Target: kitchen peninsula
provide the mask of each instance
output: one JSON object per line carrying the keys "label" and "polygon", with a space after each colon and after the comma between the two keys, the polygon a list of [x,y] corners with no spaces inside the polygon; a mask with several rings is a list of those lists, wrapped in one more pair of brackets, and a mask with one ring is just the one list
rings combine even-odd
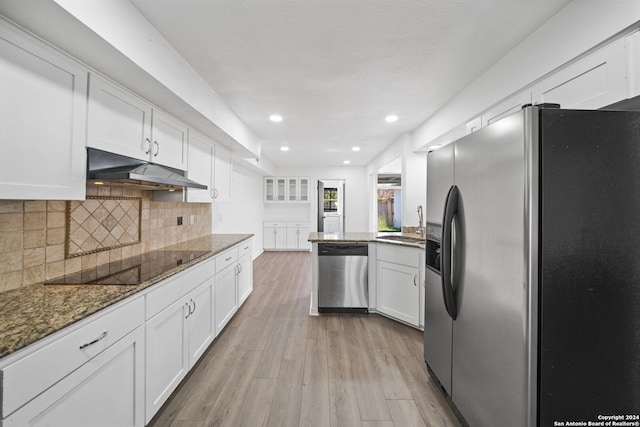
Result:
{"label": "kitchen peninsula", "polygon": [[365,232],[328,233],[311,232],[308,239],[313,245],[312,276],[312,284],[310,310],[310,315],[319,315],[318,302],[318,291],[320,282],[319,253],[319,245],[330,243],[343,244],[366,245],[368,262],[366,269],[367,282],[366,287],[368,306],[366,311],[370,313],[378,313],[418,328],[423,328],[424,310],[424,255],[425,241],[423,235],[413,233],[391,234],[381,234]]}

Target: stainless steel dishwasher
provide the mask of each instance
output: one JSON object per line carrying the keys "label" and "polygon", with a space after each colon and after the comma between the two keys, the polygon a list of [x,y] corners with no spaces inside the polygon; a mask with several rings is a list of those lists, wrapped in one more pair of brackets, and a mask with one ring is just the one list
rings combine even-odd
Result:
{"label": "stainless steel dishwasher", "polygon": [[364,243],[318,243],[318,252],[319,273],[318,282],[318,312],[368,312],[368,245]]}

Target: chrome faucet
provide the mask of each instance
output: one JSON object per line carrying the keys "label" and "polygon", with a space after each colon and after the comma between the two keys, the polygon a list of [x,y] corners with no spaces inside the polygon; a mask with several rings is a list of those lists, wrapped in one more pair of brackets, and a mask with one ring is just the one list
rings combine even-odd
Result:
{"label": "chrome faucet", "polygon": [[418,230],[415,232],[418,234],[422,235],[423,233],[423,209],[421,205],[419,205],[417,209],[417,211],[419,219]]}

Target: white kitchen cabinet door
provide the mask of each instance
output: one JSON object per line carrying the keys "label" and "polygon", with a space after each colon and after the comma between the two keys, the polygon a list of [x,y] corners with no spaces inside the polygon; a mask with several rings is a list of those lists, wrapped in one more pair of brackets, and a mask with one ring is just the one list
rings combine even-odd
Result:
{"label": "white kitchen cabinet door", "polygon": [[200,184],[207,185],[207,189],[186,188],[186,198],[188,202],[212,202],[214,194],[213,183],[214,151],[214,145],[209,140],[193,131],[189,129],[188,158],[188,178]]}
{"label": "white kitchen cabinet door", "polygon": [[214,280],[212,277],[189,294],[185,309],[189,310],[187,319],[188,333],[188,342],[189,368],[193,367],[198,360],[210,345],[214,338],[215,332],[212,301],[213,284]]}
{"label": "white kitchen cabinet door", "polygon": [[186,170],[187,140],[187,126],[160,110],[154,109],[152,117],[152,135],[151,157],[149,161],[181,170]]}
{"label": "white kitchen cabinet door", "polygon": [[522,105],[531,104],[532,102],[532,93],[530,89],[528,89],[520,92],[497,104],[488,110],[482,113],[481,120],[482,118],[482,127],[486,126],[495,122],[522,109]]}
{"label": "white kitchen cabinet door", "polygon": [[310,186],[309,183],[309,178],[298,178],[298,201],[303,203],[307,203],[310,202],[309,193]]}
{"label": "white kitchen cabinet door", "polygon": [[269,203],[272,202],[286,202],[288,198],[288,185],[287,178],[281,177],[264,177],[264,201]]}
{"label": "white kitchen cabinet door", "polygon": [[65,56],[32,38],[5,21],[0,21],[0,118],[0,138],[3,153],[0,157],[0,199],[28,199],[84,200],[86,192],[86,153],[85,149],[87,70]]}
{"label": "white kitchen cabinet door", "polygon": [[233,172],[232,161],[232,155],[230,151],[220,145],[216,145],[214,152],[214,177],[213,181],[214,197],[214,201],[219,202],[230,202],[232,198],[232,176]]}
{"label": "white kitchen cabinet door", "polygon": [[141,326],[103,351],[76,370],[31,401],[1,422],[4,427],[43,426],[54,426],[77,427],[100,425],[106,426],[141,427],[145,425],[144,411],[144,328]]}
{"label": "white kitchen cabinet door", "polygon": [[299,182],[298,178],[292,177],[286,178],[287,192],[287,202],[299,202]]}
{"label": "white kitchen cabinet door", "polygon": [[377,311],[385,314],[414,326],[419,326],[419,283],[420,277],[419,268],[382,261],[377,261]]}
{"label": "white kitchen cabinet door", "polygon": [[88,115],[87,146],[145,161],[149,160],[152,148],[151,137],[152,106],[143,99],[105,79],[93,73],[90,77]]}
{"label": "white kitchen cabinet door", "polygon": [[287,249],[287,231],[286,227],[264,227],[264,249]]}
{"label": "white kitchen cabinet door", "polygon": [[288,226],[286,230],[287,239],[287,243],[286,245],[287,249],[300,250],[310,250],[312,244],[307,240],[309,236],[309,227],[301,226]]}
{"label": "white kitchen cabinet door", "polygon": [[627,98],[626,57],[624,39],[619,39],[580,60],[561,69],[533,86],[533,100],[538,103],[558,103],[564,109],[597,109]]}
{"label": "white kitchen cabinet door", "polygon": [[224,269],[215,276],[215,295],[214,297],[215,305],[214,313],[215,315],[216,335],[218,335],[237,311],[238,305],[236,273],[236,263]]}
{"label": "white kitchen cabinet door", "polygon": [[237,269],[237,284],[239,301],[238,302],[238,307],[240,307],[252,292],[253,288],[253,273],[251,252],[239,258],[238,262]]}
{"label": "white kitchen cabinet door", "polygon": [[186,375],[189,369],[188,338],[187,318],[189,313],[186,301],[180,299],[146,322],[146,364],[145,368],[146,374],[146,422],[148,423]]}
{"label": "white kitchen cabinet door", "polygon": [[290,177],[286,179],[286,195],[287,193],[286,201],[292,203],[305,203],[309,202],[309,178]]}

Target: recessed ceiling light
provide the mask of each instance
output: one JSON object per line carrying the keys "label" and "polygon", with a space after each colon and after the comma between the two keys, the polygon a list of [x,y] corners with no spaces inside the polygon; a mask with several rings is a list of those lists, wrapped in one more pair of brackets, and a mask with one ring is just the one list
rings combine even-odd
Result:
{"label": "recessed ceiling light", "polygon": [[270,121],[275,122],[282,122],[283,118],[282,116],[277,114],[274,114],[269,117],[269,118]]}
{"label": "recessed ceiling light", "polygon": [[352,147],[352,151],[356,152],[360,151],[361,148],[357,146],[353,146],[355,147]]}
{"label": "recessed ceiling light", "polygon": [[396,115],[389,115],[385,117],[385,121],[390,123],[392,122],[396,122],[398,120],[398,116]]}
{"label": "recessed ceiling light", "polygon": [[346,160],[342,162],[345,164],[350,164],[350,160]]}
{"label": "recessed ceiling light", "polygon": [[287,146],[282,146],[281,145],[280,150],[284,152],[289,151],[289,147]]}

